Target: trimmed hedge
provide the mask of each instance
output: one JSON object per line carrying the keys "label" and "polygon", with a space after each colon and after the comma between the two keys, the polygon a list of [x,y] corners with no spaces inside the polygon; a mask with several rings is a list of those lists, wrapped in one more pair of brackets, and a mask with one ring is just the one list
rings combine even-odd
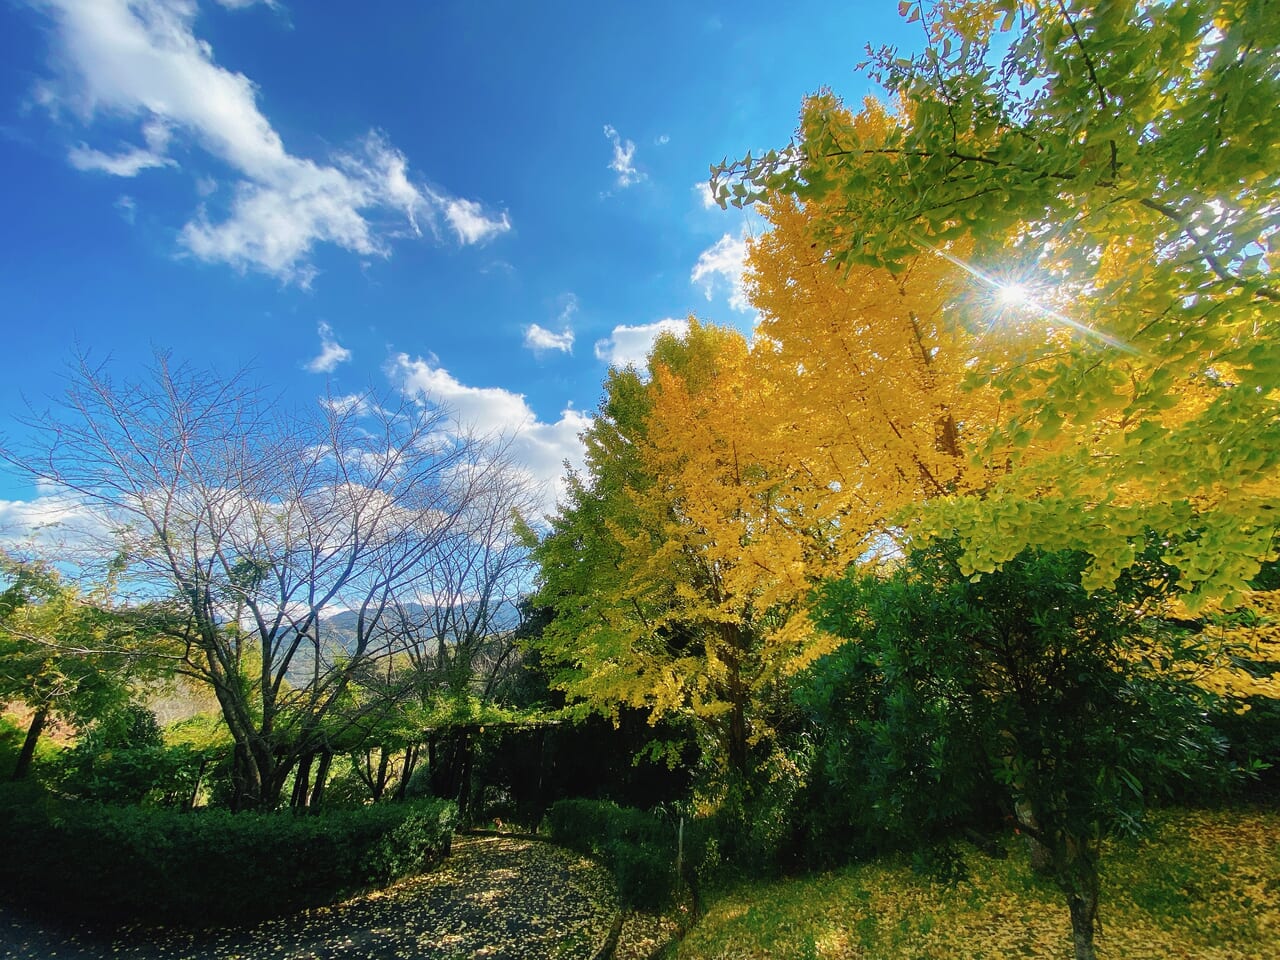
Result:
{"label": "trimmed hedge", "polygon": [[[581,799],[567,799],[556,802],[549,810],[547,820],[552,841],[596,859],[609,869],[616,882],[620,899],[624,906],[641,909],[658,909],[671,904],[677,889],[677,826],[662,818],[637,809],[620,807],[612,802]],[[689,863],[690,834],[686,831],[686,863]]]}
{"label": "trimmed hedge", "polygon": [[207,925],[258,920],[320,905],[428,868],[448,852],[457,814],[453,804],[441,800],[383,804],[310,816],[201,811],[185,813],[163,808],[118,807],[55,797],[21,783],[0,789],[0,885],[6,894],[38,908],[56,905],[57,912],[101,919]]}

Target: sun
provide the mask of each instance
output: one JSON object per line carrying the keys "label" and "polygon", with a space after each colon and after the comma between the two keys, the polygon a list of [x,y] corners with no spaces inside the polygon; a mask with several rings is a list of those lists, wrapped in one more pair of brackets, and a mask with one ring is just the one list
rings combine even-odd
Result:
{"label": "sun", "polygon": [[1017,308],[1028,304],[1031,299],[1030,292],[1024,285],[1017,283],[997,285],[996,290],[996,300],[1004,308]]}

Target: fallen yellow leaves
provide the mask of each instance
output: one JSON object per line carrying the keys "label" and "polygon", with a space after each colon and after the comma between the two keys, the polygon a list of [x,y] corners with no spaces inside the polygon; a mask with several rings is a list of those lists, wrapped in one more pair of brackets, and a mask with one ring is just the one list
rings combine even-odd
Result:
{"label": "fallen yellow leaves", "polygon": [[611,878],[606,870],[577,854],[546,843],[506,837],[456,837],[452,854],[434,871],[351,901],[246,928],[217,929],[203,932],[132,929],[74,933],[51,931],[0,910],[0,959],[57,957],[61,960],[96,960],[108,956],[122,960],[229,960],[234,957],[291,960],[369,960],[398,957],[426,960],[458,960],[462,958],[588,960],[604,941],[619,910]]}
{"label": "fallen yellow leaves", "polygon": [[[918,877],[901,861],[878,861],[833,874],[737,888],[718,899],[681,945],[680,960],[819,958],[826,960],[933,960],[1021,957],[1067,959],[1072,955],[1068,917],[1059,891],[1032,872],[1019,849],[1006,860],[993,860],[969,850],[970,880],[950,887]],[[1104,858],[1103,899],[1097,946],[1099,960],[1252,960],[1280,955],[1280,812],[1266,810],[1184,811],[1159,815],[1155,838],[1141,843],[1113,843]]]}

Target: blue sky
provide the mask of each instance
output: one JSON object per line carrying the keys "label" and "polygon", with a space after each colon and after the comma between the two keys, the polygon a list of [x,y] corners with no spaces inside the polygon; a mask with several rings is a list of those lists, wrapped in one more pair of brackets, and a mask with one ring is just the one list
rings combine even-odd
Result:
{"label": "blue sky", "polygon": [[[788,141],[804,95],[826,85],[852,103],[873,90],[853,69],[867,44],[912,44],[919,27],[900,23],[894,0],[846,3],[410,2],[406,0],[0,0],[0,314],[9,361],[0,380],[0,430],[13,437],[27,398],[38,405],[54,393],[75,345],[127,375],[159,349],[227,373],[247,364],[294,399],[380,387],[425,388],[482,428],[521,432],[516,448],[534,473],[550,479],[578,452],[576,437],[597,402],[607,365],[641,358],[655,331],[689,315],[750,330],[753,315],[737,287],[749,216],[706,206],[699,188],[712,162]],[[42,516],[37,491],[12,473],[0,473],[0,526],[18,527]]]}

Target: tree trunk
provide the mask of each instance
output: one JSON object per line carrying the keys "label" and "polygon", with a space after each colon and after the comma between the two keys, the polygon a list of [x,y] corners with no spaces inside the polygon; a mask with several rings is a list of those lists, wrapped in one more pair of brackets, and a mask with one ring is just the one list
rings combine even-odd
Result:
{"label": "tree trunk", "polygon": [[233,811],[260,809],[268,804],[265,790],[266,784],[261,765],[256,752],[249,743],[237,742],[235,746],[233,769],[233,795],[231,805]]}
{"label": "tree trunk", "polygon": [[186,805],[187,811],[194,810],[198,799],[204,776],[210,761],[207,757],[202,757],[197,775]]}
{"label": "tree trunk", "polygon": [[[1025,833],[1024,837],[1031,867],[1039,874],[1048,875],[1052,873],[1053,866],[1051,852],[1042,842],[1030,833]],[[1040,830],[1040,825],[1029,803],[1024,800],[1016,800],[1014,805],[1017,818],[1021,823],[1036,831]]]}
{"label": "tree trunk", "polygon": [[1093,943],[1098,900],[1096,884],[1093,889],[1074,893],[1067,897],[1071,920],[1075,960],[1097,960]]}
{"label": "tree trunk", "polygon": [[317,771],[310,799],[310,806],[313,811],[318,811],[321,807],[332,758],[332,750],[324,749],[321,753],[319,767]]}
{"label": "tree trunk", "polygon": [[11,777],[11,781],[19,781],[25,779],[29,772],[34,755],[37,742],[47,721],[50,711],[48,704],[41,706],[33,716]]}
{"label": "tree trunk", "polygon": [[420,749],[420,745],[414,744],[406,749],[400,780],[397,786],[395,798],[398,802],[406,799],[409,782],[416,768]]}
{"label": "tree trunk", "polygon": [[295,775],[294,785],[291,797],[290,805],[296,812],[304,810],[308,807],[310,799],[310,772],[314,757],[314,753],[307,753],[300,760]]}
{"label": "tree trunk", "polygon": [[390,750],[384,746],[379,748],[380,757],[376,775],[373,779],[371,787],[372,798],[375,803],[381,800],[387,784]]}
{"label": "tree trunk", "polygon": [[462,735],[461,749],[462,753],[462,769],[459,777],[460,783],[457,800],[460,822],[470,825],[470,800],[472,776],[473,745],[471,735],[465,731]]}
{"label": "tree trunk", "polygon": [[1098,906],[1100,881],[1098,868],[1100,851],[1096,833],[1094,837],[1071,837],[1067,838],[1065,868],[1060,877],[1059,881],[1066,892],[1072,927],[1072,934],[1076,960],[1095,960],[1094,938]]}

